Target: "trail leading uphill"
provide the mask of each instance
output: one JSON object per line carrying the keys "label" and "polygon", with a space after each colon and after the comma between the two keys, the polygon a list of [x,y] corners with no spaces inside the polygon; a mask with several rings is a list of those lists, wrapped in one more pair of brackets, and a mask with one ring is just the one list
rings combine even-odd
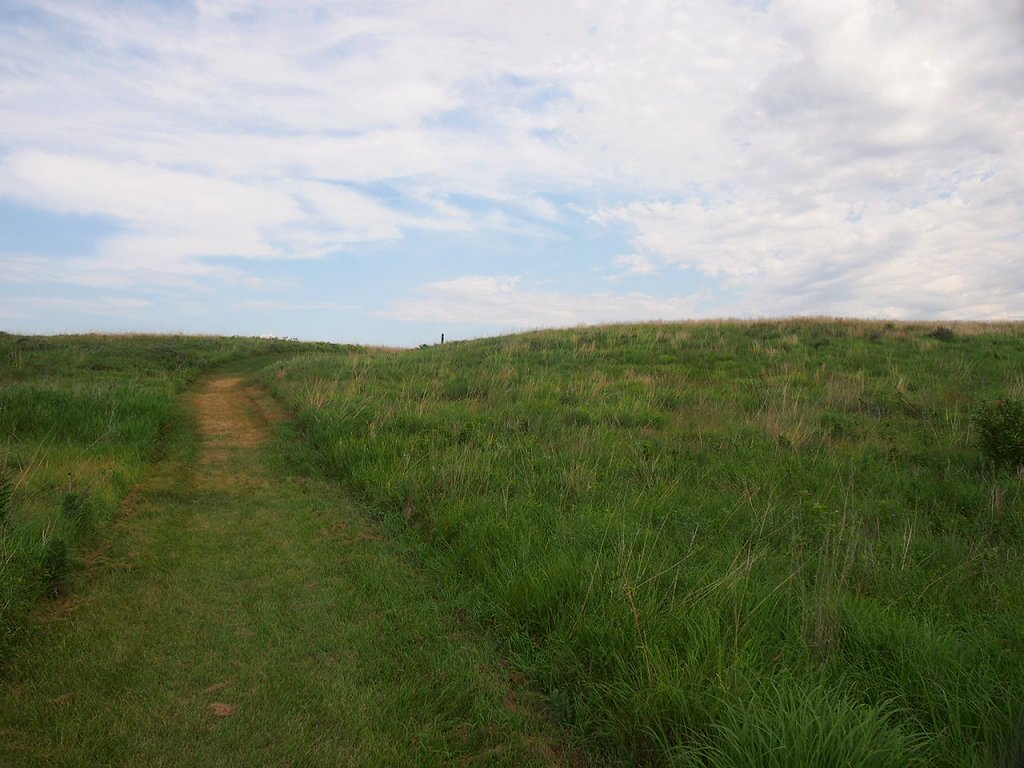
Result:
{"label": "trail leading uphill", "polygon": [[85,571],[73,593],[40,609],[39,627],[0,680],[0,766],[203,766],[562,765],[571,761],[497,656],[461,631],[444,597],[433,592],[396,544],[387,542],[332,484],[290,471],[285,458],[303,449],[274,400],[236,376],[213,379],[190,397],[198,435],[183,434],[127,501],[103,544],[86,558]]}

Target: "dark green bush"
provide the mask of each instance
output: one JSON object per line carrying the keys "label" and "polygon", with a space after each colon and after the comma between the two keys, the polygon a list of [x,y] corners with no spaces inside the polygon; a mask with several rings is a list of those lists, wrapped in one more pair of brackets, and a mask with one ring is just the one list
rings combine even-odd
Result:
{"label": "dark green bush", "polygon": [[951,328],[944,326],[938,326],[927,334],[930,337],[945,342],[952,341],[956,336],[955,331]]}
{"label": "dark green bush", "polygon": [[1024,466],[1024,399],[1016,398],[1003,398],[983,404],[978,410],[975,417],[975,425],[979,434],[979,442],[981,449],[987,458],[997,465],[1009,466],[1014,468]]}

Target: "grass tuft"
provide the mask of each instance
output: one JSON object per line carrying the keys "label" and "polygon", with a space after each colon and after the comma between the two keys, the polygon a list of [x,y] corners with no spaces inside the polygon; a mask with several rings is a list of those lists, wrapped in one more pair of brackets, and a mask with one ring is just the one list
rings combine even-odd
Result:
{"label": "grass tuft", "polygon": [[1024,398],[1002,398],[981,404],[974,418],[979,437],[979,445],[986,458],[995,464],[1015,469],[1024,467]]}

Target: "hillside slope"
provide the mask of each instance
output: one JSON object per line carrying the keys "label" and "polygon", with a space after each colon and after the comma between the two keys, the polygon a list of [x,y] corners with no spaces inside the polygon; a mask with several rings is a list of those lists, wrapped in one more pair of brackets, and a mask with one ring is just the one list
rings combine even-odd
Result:
{"label": "hillside slope", "polygon": [[395,353],[306,356],[268,367],[264,381],[294,410],[330,470],[395,533],[420,541],[428,563],[463,592],[468,614],[504,638],[508,651],[547,693],[556,711],[600,761],[688,766],[805,765],[980,766],[1003,760],[1017,747],[1024,705],[1024,504],[1021,475],[989,465],[977,448],[970,420],[980,402],[1024,394],[1024,327],[795,320],[778,322],[619,326],[526,334]]}

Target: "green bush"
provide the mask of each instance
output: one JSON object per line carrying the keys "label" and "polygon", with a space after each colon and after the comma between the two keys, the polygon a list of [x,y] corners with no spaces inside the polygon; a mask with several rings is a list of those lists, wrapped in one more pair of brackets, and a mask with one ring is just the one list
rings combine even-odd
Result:
{"label": "green bush", "polygon": [[1003,398],[983,404],[978,410],[975,419],[981,449],[987,458],[997,465],[1009,466],[1014,468],[1024,466],[1024,399],[1014,398]]}
{"label": "green bush", "polygon": [[927,334],[930,337],[945,342],[952,341],[956,336],[955,331],[951,328],[944,326],[938,326]]}

